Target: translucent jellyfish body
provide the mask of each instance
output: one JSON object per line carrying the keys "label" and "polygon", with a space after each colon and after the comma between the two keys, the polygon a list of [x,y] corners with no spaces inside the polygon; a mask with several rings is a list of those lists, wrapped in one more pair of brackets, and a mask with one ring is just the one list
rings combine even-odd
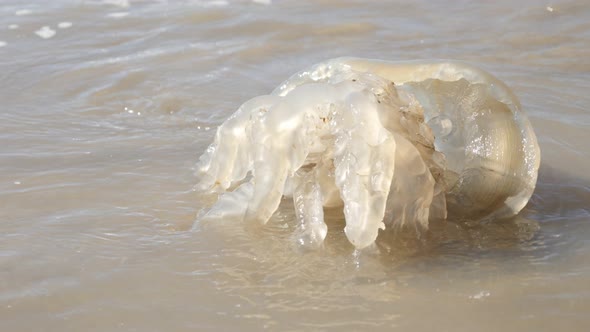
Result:
{"label": "translucent jellyfish body", "polygon": [[342,206],[346,221],[345,234],[356,248],[363,248],[374,242],[380,229],[410,225],[426,228],[430,220],[450,217],[471,220],[509,217],[516,214],[526,205],[535,187],[541,154],[533,130],[517,99],[505,84],[482,70],[461,63],[449,62],[391,62],[353,58],[338,58],[318,64],[291,77],[270,94],[249,100],[218,128],[214,141],[201,157],[197,169],[200,180],[198,190],[220,193],[219,199],[203,218],[237,217],[247,222],[266,223],[277,209],[283,197],[292,197],[302,241],[313,245],[321,244],[328,230],[324,220],[324,207]]}

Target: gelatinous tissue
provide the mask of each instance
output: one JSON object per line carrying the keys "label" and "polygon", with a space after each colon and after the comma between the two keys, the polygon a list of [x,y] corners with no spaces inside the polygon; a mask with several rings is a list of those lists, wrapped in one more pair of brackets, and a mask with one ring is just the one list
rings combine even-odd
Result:
{"label": "gelatinous tissue", "polygon": [[200,179],[197,190],[220,193],[219,199],[202,218],[214,219],[232,217],[263,224],[270,219],[284,197],[292,197],[302,243],[317,245],[322,243],[327,233],[323,207],[343,207],[346,224],[344,231],[350,242],[359,249],[374,243],[380,229],[409,225],[423,229],[428,227],[429,220],[455,218],[474,220],[509,217],[516,214],[526,205],[535,187],[540,159],[540,152],[534,132],[516,97],[505,84],[484,71],[462,63],[445,61],[427,62],[391,62],[354,58],[338,58],[321,63],[294,75],[268,95],[256,97],[246,102],[218,128],[214,141],[200,158],[196,169]]}

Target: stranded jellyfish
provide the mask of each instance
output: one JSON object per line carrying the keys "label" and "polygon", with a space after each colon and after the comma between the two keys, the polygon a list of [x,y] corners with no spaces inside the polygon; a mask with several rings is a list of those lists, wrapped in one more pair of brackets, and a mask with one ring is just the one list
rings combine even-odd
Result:
{"label": "stranded jellyfish", "polygon": [[338,58],[321,63],[294,75],[268,95],[256,97],[246,102],[218,128],[214,141],[200,158],[197,168],[200,181],[196,189],[221,194],[203,218],[237,217],[247,222],[265,224],[278,208],[283,197],[292,197],[302,242],[321,244],[327,233],[323,207],[342,207],[345,218],[345,235],[359,249],[373,244],[380,229],[412,225],[421,229],[428,227],[429,221],[447,218],[473,220],[502,218],[516,215],[526,204],[534,191],[540,159],[540,152],[534,132],[516,97],[505,84],[484,71],[462,63],[442,61],[428,62],[391,62],[353,58]]}

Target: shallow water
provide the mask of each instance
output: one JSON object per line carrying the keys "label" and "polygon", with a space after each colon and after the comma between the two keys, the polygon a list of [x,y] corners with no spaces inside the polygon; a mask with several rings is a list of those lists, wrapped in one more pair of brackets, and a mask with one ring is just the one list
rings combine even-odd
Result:
{"label": "shallow water", "polygon": [[[590,325],[590,148],[590,112],[590,7],[586,1],[498,1],[485,3],[433,1],[400,2],[339,0],[305,1],[40,1],[27,3],[8,0],[0,8],[0,330],[5,331],[33,331],[338,330],[385,330],[528,331],[583,330]],[[291,74],[314,63],[342,55],[387,59],[445,58],[463,60],[490,71],[514,89],[534,125],[543,154],[538,186],[530,203],[516,219],[485,224],[440,223],[418,239],[414,234],[384,234],[375,249],[356,253],[343,234],[342,215],[332,210],[327,241],[321,250],[304,251],[291,241],[295,221],[288,201],[265,229],[252,231],[232,222],[193,225],[198,213],[213,200],[194,192],[193,166],[212,138],[215,128],[245,100],[268,92]]]}

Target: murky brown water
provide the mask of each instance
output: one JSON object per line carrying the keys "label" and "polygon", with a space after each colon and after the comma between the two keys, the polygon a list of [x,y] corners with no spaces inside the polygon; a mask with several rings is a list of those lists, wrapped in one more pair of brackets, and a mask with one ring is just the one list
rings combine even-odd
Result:
{"label": "murky brown water", "polygon": [[[590,325],[590,111],[590,6],[587,1],[456,1],[423,1],[405,2],[337,0],[307,1],[130,1],[31,1],[7,0],[0,9],[0,331],[79,331],[296,330],[505,331],[585,331]],[[465,60],[495,74],[515,90],[534,124],[543,155],[538,187],[526,210],[513,220],[482,225],[440,224],[419,239],[413,234],[383,235],[377,249],[356,253],[343,234],[341,215],[332,212],[326,244],[318,251],[302,251],[292,243],[293,216],[288,201],[268,227],[254,233],[235,223],[198,224],[191,230],[197,213],[212,201],[194,192],[193,165],[211,140],[215,128],[245,100],[268,92],[291,74],[314,63],[341,55],[388,59],[444,58]]]}

